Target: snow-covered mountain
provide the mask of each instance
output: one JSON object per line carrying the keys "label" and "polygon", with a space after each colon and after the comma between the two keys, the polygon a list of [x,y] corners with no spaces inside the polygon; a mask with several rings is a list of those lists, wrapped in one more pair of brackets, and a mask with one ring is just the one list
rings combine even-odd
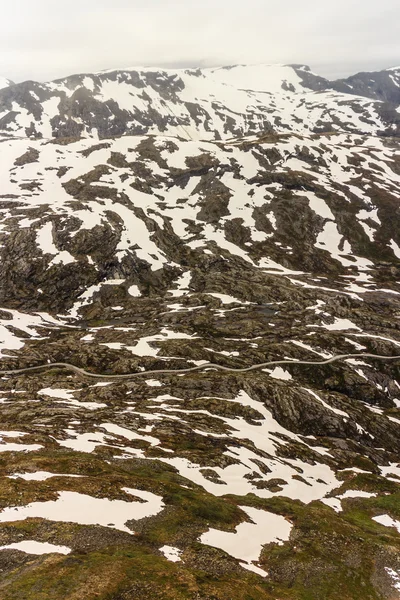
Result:
{"label": "snow-covered mountain", "polygon": [[400,66],[377,72],[365,72],[359,73],[346,79],[338,80],[333,83],[333,88],[341,92],[363,96],[393,104],[400,105]]}
{"label": "snow-covered mountain", "polygon": [[[80,599],[253,600],[397,600],[400,577],[400,360],[391,360],[400,354],[400,157],[398,106],[390,90],[399,74],[362,76],[352,82],[329,82],[299,65],[187,70],[126,69],[71,77],[47,84],[28,82],[0,90],[0,371],[43,365],[45,369],[0,376],[0,561],[5,599],[52,600]],[[98,380],[49,364],[65,362],[105,377]],[[288,362],[245,372],[240,369],[275,360]],[[120,380],[108,376],[129,373],[137,376]],[[203,371],[173,372],[204,365]],[[217,371],[208,362],[229,369]]]}
{"label": "snow-covered mountain", "polygon": [[119,135],[164,134],[184,139],[221,140],[262,132],[269,129],[282,133],[318,133],[330,131],[387,135],[398,135],[400,118],[395,105],[355,95],[350,83],[340,84],[341,92],[333,90],[330,82],[313,74],[307,67],[295,66],[258,65],[189,70],[127,69],[75,76],[44,84],[29,81],[0,91],[0,131],[31,137],[58,137],[85,136],[107,138]]}

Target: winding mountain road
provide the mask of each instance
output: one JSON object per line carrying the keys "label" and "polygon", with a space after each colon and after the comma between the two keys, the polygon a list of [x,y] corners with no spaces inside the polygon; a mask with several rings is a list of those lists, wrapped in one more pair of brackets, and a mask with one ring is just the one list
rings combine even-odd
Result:
{"label": "winding mountain road", "polygon": [[92,373],[69,363],[51,363],[19,369],[0,371],[0,377],[18,375],[56,368],[61,368],[72,371],[83,377],[112,380],[131,379],[142,376],[172,374],[183,374],[190,373],[207,369],[217,369],[225,372],[238,373],[244,373],[261,369],[283,365],[324,365],[353,358],[371,358],[385,361],[400,360],[400,355],[392,356],[385,356],[366,353],[359,353],[357,354],[351,354],[337,355],[321,361],[291,360],[287,359],[281,360],[270,361],[243,368],[232,368],[212,363],[207,363],[198,366],[181,369],[166,369],[142,371],[134,373],[115,375]]}

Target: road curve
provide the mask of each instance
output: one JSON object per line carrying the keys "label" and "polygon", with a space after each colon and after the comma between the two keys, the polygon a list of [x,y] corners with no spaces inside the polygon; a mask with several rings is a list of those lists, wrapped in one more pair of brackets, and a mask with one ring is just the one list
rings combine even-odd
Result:
{"label": "road curve", "polygon": [[115,375],[92,373],[69,363],[49,363],[41,365],[19,369],[0,371],[0,376],[11,376],[51,369],[54,368],[62,368],[74,372],[83,377],[112,380],[131,379],[143,376],[170,374],[183,374],[190,373],[207,369],[214,369],[226,372],[235,373],[244,373],[270,367],[284,365],[324,365],[352,358],[369,358],[387,361],[400,360],[400,355],[394,356],[385,356],[366,353],[359,353],[357,354],[346,354],[334,356],[325,360],[317,361],[295,360],[280,360],[270,361],[243,368],[232,368],[212,363],[207,363],[198,366],[181,369],[166,369],[142,371],[134,373]]}

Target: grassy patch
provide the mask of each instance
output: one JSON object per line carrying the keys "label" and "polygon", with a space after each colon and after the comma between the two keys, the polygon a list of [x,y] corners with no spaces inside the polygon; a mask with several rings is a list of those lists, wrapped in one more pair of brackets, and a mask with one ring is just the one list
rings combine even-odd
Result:
{"label": "grassy patch", "polygon": [[27,570],[16,580],[3,581],[1,593],[2,600],[157,600],[185,600],[189,598],[203,598],[221,600],[272,600],[273,596],[269,593],[265,584],[259,583],[258,578],[244,571],[242,577],[221,576],[217,578],[203,572],[185,568],[179,563],[175,564],[142,548],[133,547],[122,547],[109,548],[105,551],[86,554],[76,554],[62,559],[51,557],[45,560],[34,570]]}

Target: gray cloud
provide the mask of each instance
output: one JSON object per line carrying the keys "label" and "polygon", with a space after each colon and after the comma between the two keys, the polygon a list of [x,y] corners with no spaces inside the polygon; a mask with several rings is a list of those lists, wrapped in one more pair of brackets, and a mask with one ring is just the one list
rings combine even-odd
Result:
{"label": "gray cloud", "polygon": [[110,68],[142,65],[175,66],[210,66],[240,63],[308,63],[314,71],[331,78],[342,76],[362,70],[373,70],[400,64],[400,39],[398,33],[400,6],[398,0],[325,0],[204,0],[113,0],[69,0],[67,4],[48,0],[14,0],[1,8],[0,74],[18,81],[25,79],[47,80],[78,72],[88,72]]}

